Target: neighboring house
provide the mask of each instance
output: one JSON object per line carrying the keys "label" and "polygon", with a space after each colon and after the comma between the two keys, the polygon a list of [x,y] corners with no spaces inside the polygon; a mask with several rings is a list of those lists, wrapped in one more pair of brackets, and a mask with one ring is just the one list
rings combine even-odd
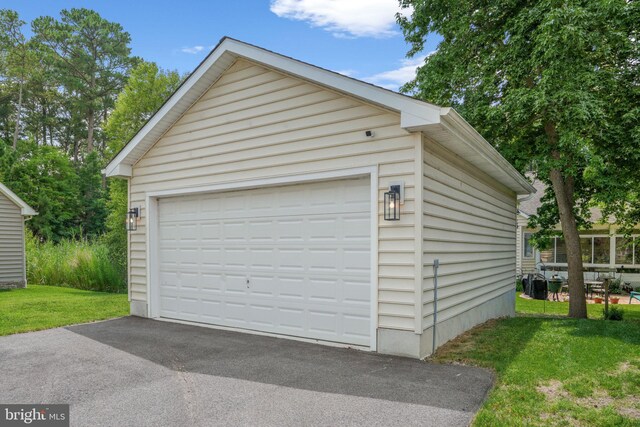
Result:
{"label": "neighboring house", "polygon": [[536,179],[532,179],[535,192],[519,200],[517,213],[516,260],[516,266],[519,274],[525,274],[539,272],[540,262],[540,252],[531,245],[531,237],[535,230],[528,228],[529,217],[536,213],[541,204],[541,199],[545,192],[546,186],[540,181]]}
{"label": "neighboring house", "polygon": [[24,221],[37,214],[37,213],[8,188],[0,182],[0,289],[11,288],[17,287],[21,288],[25,287],[27,282],[26,275],[26,269]]}
{"label": "neighboring house", "polygon": [[[514,315],[516,197],[534,189],[503,157],[452,109],[442,108],[225,37],[210,54],[105,169],[106,176],[128,178],[130,207],[140,211],[136,230],[129,234],[129,287],[132,315],[208,324],[363,348],[384,353],[421,357],[432,353],[434,338],[434,260],[439,259],[436,347],[486,319]],[[400,220],[384,220],[385,195],[393,184],[401,188]]]}
{"label": "neighboring house", "polygon": [[[634,235],[628,238],[618,232],[618,227],[613,219],[604,220],[601,211],[596,208],[591,209],[590,228],[580,231],[582,252],[586,278],[595,278],[601,272],[607,269],[617,269],[617,275],[622,274],[623,280],[638,286],[640,282],[640,236]],[[552,239],[550,247],[542,251],[535,248],[531,245],[529,238],[536,230],[528,227],[528,220],[531,215],[535,215],[541,204],[541,199],[546,190],[546,186],[538,180],[534,180],[533,185],[537,192],[530,197],[521,200],[518,207],[517,227],[517,250],[516,254],[518,273],[523,274],[542,272],[543,268],[548,274],[557,274],[566,278],[567,261],[564,241],[561,236]],[[561,227],[557,226],[559,232]]]}

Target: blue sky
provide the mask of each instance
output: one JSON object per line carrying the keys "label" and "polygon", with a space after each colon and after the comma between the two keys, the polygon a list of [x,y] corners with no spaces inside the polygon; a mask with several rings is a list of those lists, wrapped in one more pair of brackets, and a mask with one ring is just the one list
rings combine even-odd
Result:
{"label": "blue sky", "polygon": [[[400,10],[396,0],[238,0],[234,1],[174,0],[16,0],[1,7],[17,10],[22,19],[28,22],[39,16],[46,15],[58,18],[60,10],[75,7],[83,7],[96,10],[106,19],[119,23],[131,34],[133,53],[166,69],[176,69],[182,73],[191,71],[223,36],[230,36],[306,62],[336,71],[395,90],[414,75],[416,64],[421,63],[424,57],[411,59],[405,57],[408,48],[395,21],[394,14]],[[424,53],[434,50],[439,39],[434,37],[429,40]]]}

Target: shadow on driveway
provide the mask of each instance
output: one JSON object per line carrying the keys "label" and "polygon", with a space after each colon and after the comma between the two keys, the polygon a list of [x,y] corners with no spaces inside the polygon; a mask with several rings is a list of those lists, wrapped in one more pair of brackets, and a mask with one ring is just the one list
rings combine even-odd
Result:
{"label": "shadow on driveway", "polygon": [[109,321],[66,327],[67,330],[171,369],[175,370],[244,380],[306,390],[364,397],[436,407],[472,413],[479,408],[493,382],[491,371],[473,367],[434,364],[416,360],[282,339],[133,317],[126,317]]}

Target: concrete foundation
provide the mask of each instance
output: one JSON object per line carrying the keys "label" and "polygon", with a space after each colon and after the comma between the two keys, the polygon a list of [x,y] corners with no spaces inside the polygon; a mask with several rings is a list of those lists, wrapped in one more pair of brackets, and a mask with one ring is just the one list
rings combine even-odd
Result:
{"label": "concrete foundation", "polygon": [[143,317],[148,317],[147,303],[143,301],[130,301],[130,314],[134,316]]}
{"label": "concrete foundation", "polygon": [[386,354],[416,358],[421,358],[421,339],[422,335],[411,331],[407,331],[390,329],[379,328],[377,331],[377,352]]}
{"label": "concrete foundation", "polygon": [[[436,348],[472,328],[491,319],[502,317],[511,317],[515,315],[515,288],[491,300],[479,305],[451,318],[439,320],[436,326]],[[433,354],[433,327],[429,327],[420,334],[409,331],[386,329],[378,329],[377,341],[377,351],[381,353],[416,358],[423,358]]]}
{"label": "concrete foundation", "polygon": [[[451,318],[439,320],[436,326],[436,348],[470,329],[491,319],[503,317],[511,317],[515,316],[515,288],[501,295]],[[425,357],[432,354],[433,326],[423,332],[422,336],[428,339],[423,348]]]}
{"label": "concrete foundation", "polygon": [[0,289],[6,289],[25,288],[26,286],[26,282],[24,281],[14,281],[10,282],[0,282]]}

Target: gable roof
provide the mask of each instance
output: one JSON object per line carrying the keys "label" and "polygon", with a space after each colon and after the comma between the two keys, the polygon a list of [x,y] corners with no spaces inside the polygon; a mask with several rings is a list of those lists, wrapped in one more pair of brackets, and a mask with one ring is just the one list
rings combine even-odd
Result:
{"label": "gable roof", "polygon": [[104,170],[106,176],[131,177],[132,167],[162,136],[222,75],[237,59],[243,58],[284,73],[343,93],[368,103],[401,113],[401,127],[410,132],[423,132],[431,139],[436,141],[518,194],[529,194],[535,191],[526,179],[453,109],[444,108],[306,63],[225,36],[171,96],[111,161]]}
{"label": "gable roof", "polygon": [[536,191],[532,196],[525,199],[519,200],[518,205],[518,210],[527,218],[532,215],[535,215],[542,203],[541,200],[545,193],[547,187],[543,182],[533,176],[534,175],[527,174],[527,176],[530,176],[532,180],[532,185]]}
{"label": "gable roof", "polygon": [[[536,191],[536,192],[529,197],[522,199],[518,201],[518,214],[527,219],[532,215],[536,215],[538,210],[542,205],[542,198],[545,194],[548,187],[541,181],[531,174],[526,175],[532,179],[532,184]],[[589,207],[590,213],[589,222],[594,223],[598,223],[603,221],[603,215],[601,210],[597,207]],[[611,217],[604,222],[615,223],[615,219]]]}
{"label": "gable roof", "polygon": [[0,194],[2,194],[10,200],[19,207],[21,208],[21,216],[33,216],[39,214],[27,204],[7,187],[4,184],[0,183]]}

